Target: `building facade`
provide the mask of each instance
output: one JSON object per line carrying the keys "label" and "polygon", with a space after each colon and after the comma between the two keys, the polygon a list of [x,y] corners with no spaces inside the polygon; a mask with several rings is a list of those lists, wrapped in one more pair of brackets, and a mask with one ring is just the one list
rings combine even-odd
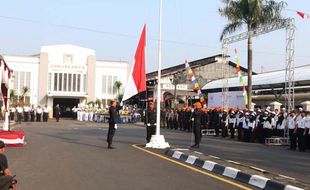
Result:
{"label": "building facade", "polygon": [[64,45],[42,46],[40,54],[29,56],[3,56],[6,62],[14,72],[13,75],[12,88],[18,96],[22,95],[24,87],[29,88],[29,92],[25,95],[29,98],[29,104],[40,105],[47,105],[51,108],[57,104],[71,108],[80,104],[85,104],[90,101],[100,100],[106,105],[111,99],[115,99],[117,95],[114,85],[115,81],[120,81],[123,85],[120,90],[121,94],[126,84],[130,69],[128,62],[116,61],[102,61],[96,60],[95,51],[91,49],[66,44]]}
{"label": "building facade", "polygon": [[[190,103],[193,99],[198,99],[197,93],[193,91],[194,87],[191,81],[185,68],[185,63],[171,67],[167,68],[161,70],[162,77],[161,80],[162,98],[166,107],[171,107],[174,101],[177,104],[186,104]],[[201,88],[209,82],[225,78],[236,77],[237,75],[236,64],[230,61],[224,62],[223,60],[223,56],[224,55],[220,54],[189,62],[189,64]],[[146,74],[148,83],[152,84],[156,82],[157,76],[157,71]],[[156,89],[154,89],[150,84],[149,91],[149,95],[155,97],[156,93]],[[241,72],[243,76],[247,76],[247,69],[241,66]],[[175,94],[177,99],[175,101]],[[257,74],[253,72],[254,75]],[[175,78],[177,80],[175,83]]]}

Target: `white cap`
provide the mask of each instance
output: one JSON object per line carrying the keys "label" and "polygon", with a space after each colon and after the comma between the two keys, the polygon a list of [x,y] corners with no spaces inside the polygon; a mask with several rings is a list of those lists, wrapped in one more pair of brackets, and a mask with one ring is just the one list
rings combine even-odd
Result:
{"label": "white cap", "polygon": [[303,111],[303,107],[302,109],[300,106],[299,111]]}
{"label": "white cap", "polygon": [[254,110],[252,109],[248,110],[251,112],[254,112]]}
{"label": "white cap", "polygon": [[246,112],[245,115],[249,115],[249,112]]}
{"label": "white cap", "polygon": [[227,112],[227,110],[224,110],[224,112]]}

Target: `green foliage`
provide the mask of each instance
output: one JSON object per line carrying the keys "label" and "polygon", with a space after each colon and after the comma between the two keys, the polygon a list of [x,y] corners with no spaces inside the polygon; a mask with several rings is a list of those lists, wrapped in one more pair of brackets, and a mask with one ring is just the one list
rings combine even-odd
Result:
{"label": "green foliage", "polygon": [[282,11],[287,4],[283,1],[279,2],[272,0],[221,0],[225,4],[223,8],[219,8],[219,12],[221,16],[227,18],[228,23],[223,30],[220,38],[221,40],[228,34],[234,33],[236,31],[242,29],[243,26],[247,27],[247,31],[252,31],[257,28],[274,22],[282,19]]}

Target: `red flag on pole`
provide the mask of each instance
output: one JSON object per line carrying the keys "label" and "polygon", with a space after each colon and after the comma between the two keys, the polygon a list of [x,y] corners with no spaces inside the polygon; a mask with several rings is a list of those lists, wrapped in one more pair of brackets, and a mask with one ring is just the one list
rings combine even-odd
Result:
{"label": "red flag on pole", "polygon": [[140,39],[138,45],[135,55],[135,60],[133,65],[131,69],[131,73],[128,80],[124,93],[122,102],[141,92],[146,91],[146,79],[145,60],[145,56],[146,36],[146,25],[144,25]]}
{"label": "red flag on pole", "polygon": [[305,18],[305,13],[298,11],[296,11],[299,16],[303,19]]}

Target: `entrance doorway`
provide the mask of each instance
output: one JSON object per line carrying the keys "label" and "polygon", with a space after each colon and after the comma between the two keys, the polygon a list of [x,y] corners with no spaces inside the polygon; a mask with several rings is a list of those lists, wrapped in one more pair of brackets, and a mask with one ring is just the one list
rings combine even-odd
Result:
{"label": "entrance doorway", "polygon": [[[54,109],[56,105],[59,104],[61,115],[59,116],[64,117],[72,117],[72,111],[71,111],[74,106],[78,106],[80,100],[79,99],[71,98],[54,98],[53,101],[53,107]],[[55,113],[54,111],[53,117],[55,117]]]}

